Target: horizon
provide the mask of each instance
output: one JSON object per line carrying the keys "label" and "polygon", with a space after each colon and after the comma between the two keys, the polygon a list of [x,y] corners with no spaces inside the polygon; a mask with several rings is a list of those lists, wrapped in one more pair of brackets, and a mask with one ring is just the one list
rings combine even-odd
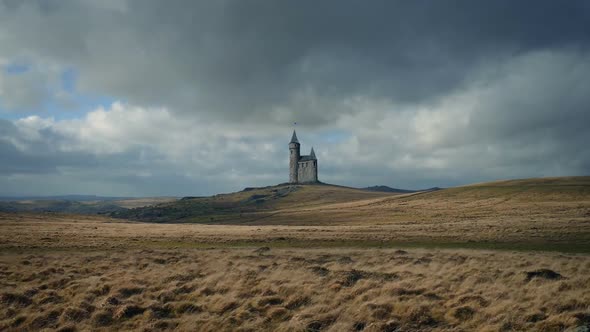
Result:
{"label": "horizon", "polygon": [[231,194],[244,191],[248,189],[260,189],[270,187],[274,187],[286,185],[293,186],[324,185],[356,189],[362,190],[375,187],[385,187],[390,189],[412,191],[416,192],[425,191],[432,189],[440,189],[440,190],[456,188],[467,186],[506,181],[533,180],[538,179],[544,179],[575,178],[590,177],[590,175],[574,175],[570,176],[557,176],[530,178],[507,178],[491,180],[491,181],[467,183],[449,187],[434,186],[422,188],[402,188],[389,185],[377,184],[359,187],[353,187],[330,183],[319,182],[318,184],[292,184],[287,182],[271,185],[255,187],[245,187],[239,190],[228,192],[219,192],[208,195],[179,195],[157,196],[107,196],[95,194],[78,194],[74,193],[50,195],[25,194],[21,195],[0,195],[0,200],[12,198],[38,198],[42,200],[46,198],[67,197],[90,197],[116,199],[133,199],[165,197],[175,198],[194,197],[209,197],[217,195]]}
{"label": "horizon", "polygon": [[590,6],[587,1],[532,1],[456,2],[453,6],[440,2],[372,1],[364,4],[353,1],[300,2],[184,1],[163,5],[158,1],[70,1],[50,2],[33,0],[20,2],[0,2],[0,115],[0,197],[31,196],[174,197],[214,195],[289,181],[289,139],[295,126],[304,155],[313,146],[317,156],[320,181],[356,188],[385,185],[392,188],[414,190],[436,187],[446,188],[491,181],[590,174],[590,131],[586,129],[590,113]]}

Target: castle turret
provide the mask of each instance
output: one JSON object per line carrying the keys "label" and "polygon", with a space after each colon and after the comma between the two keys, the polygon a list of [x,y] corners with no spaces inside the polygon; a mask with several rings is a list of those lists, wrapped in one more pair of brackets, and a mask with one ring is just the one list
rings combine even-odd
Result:
{"label": "castle turret", "polygon": [[312,163],[312,171],[311,178],[312,182],[318,182],[318,170],[317,159],[314,150],[312,146],[310,154],[310,158],[313,162]]}
{"label": "castle turret", "polygon": [[295,130],[294,130],[291,140],[289,144],[290,156],[290,166],[289,179],[289,183],[298,183],[298,164],[300,157],[300,144],[297,138]]}

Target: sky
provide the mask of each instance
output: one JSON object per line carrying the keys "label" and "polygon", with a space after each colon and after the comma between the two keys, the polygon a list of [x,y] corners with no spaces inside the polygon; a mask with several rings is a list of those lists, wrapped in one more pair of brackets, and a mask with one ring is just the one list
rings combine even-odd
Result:
{"label": "sky", "polygon": [[270,0],[172,0],[0,0],[0,195],[40,195],[91,194],[115,196],[207,195],[240,190],[246,187],[274,185],[288,181],[288,143],[295,126],[305,155],[313,145],[318,159],[320,181],[358,187],[378,185],[412,189],[453,186],[500,179],[590,174],[590,1],[463,0],[443,1]]}

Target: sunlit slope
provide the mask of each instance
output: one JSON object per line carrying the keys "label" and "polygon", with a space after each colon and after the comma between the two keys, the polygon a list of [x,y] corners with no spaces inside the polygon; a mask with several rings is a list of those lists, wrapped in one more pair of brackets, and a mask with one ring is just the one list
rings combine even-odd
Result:
{"label": "sunlit slope", "polygon": [[[465,222],[465,227],[471,230],[476,222],[480,225],[490,222],[492,228],[513,223],[533,222],[539,224],[554,221],[561,223],[549,226],[562,227],[590,220],[590,177],[567,177],[501,181],[464,186],[431,192],[415,193],[347,202],[341,202],[311,206],[284,209],[271,216],[257,222],[264,223],[313,225],[338,224],[384,224],[391,223],[413,225],[423,225],[423,232],[436,232],[444,230],[447,223],[454,223],[458,226]],[[437,225],[439,229],[430,228]]]}
{"label": "sunlit slope", "polygon": [[431,225],[446,223],[477,222],[505,223],[531,221],[537,222],[558,221],[563,225],[590,220],[590,177],[570,177],[566,178],[536,179],[501,181],[465,186],[430,192],[400,195],[371,200],[346,203],[331,204],[303,209],[291,209],[266,220],[265,222],[304,224],[317,223],[322,224],[349,223],[358,224],[399,223]]}
{"label": "sunlit slope", "polygon": [[328,205],[345,202],[355,202],[394,196],[395,194],[367,191],[346,187],[318,184],[320,185],[283,185],[261,188],[251,188],[239,192],[227,194],[221,194],[209,197],[193,197],[149,207],[145,207],[114,213],[114,217],[143,221],[164,222],[248,223],[256,222],[262,218],[267,218],[282,210],[296,210]]}
{"label": "sunlit slope", "polygon": [[540,178],[496,181],[492,182],[475,184],[459,187],[451,188],[438,192],[433,192],[422,198],[443,199],[459,200],[460,199],[480,200],[489,199],[497,199],[513,201],[534,202],[548,202],[552,201],[559,202],[566,201],[587,200],[590,195],[590,177],[554,177],[552,178]]}

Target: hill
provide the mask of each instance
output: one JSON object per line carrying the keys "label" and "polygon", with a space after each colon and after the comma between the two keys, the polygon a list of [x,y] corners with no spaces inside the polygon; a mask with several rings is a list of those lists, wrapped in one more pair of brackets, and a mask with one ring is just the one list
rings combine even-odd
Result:
{"label": "hill", "polygon": [[71,195],[66,195],[44,196],[0,196],[0,201],[75,201],[79,202],[98,201],[115,201],[129,199],[133,197],[114,197],[108,196],[86,195],[80,195],[75,194]]}
{"label": "hill", "polygon": [[69,196],[33,197],[6,197],[0,198],[0,212],[53,212],[77,214],[103,214],[126,210],[127,209],[167,202],[176,200],[176,198],[168,197],[134,198],[106,197],[82,195],[68,195]]}
{"label": "hill", "polygon": [[442,223],[446,222],[469,223],[475,221],[480,223],[501,221],[507,223],[525,219],[534,219],[538,222],[568,218],[575,220],[590,217],[590,177],[569,177],[498,181],[432,191],[405,193],[378,192],[331,185],[284,185],[262,188],[249,188],[241,192],[205,197],[188,198],[158,205],[114,212],[112,217],[151,222],[192,222],[218,224],[266,224],[301,225],[374,224],[408,222]]}
{"label": "hill", "polygon": [[499,221],[505,224],[523,220],[539,222],[550,221],[562,221],[568,218],[571,222],[590,219],[590,177],[569,177],[497,181],[445,189],[436,191],[401,194],[377,199],[335,203],[303,209],[291,209],[283,211],[264,221],[268,223],[307,224],[317,223],[344,224],[377,224],[406,222],[438,224],[443,228],[444,222],[465,223],[466,231],[474,231],[473,222],[483,223],[490,222],[497,226]]}
{"label": "hill", "polygon": [[209,197],[186,197],[180,200],[156,205],[136,208],[112,213],[112,217],[141,221],[164,222],[239,223],[252,223],[270,217],[279,211],[298,209],[304,210],[310,208],[344,202],[353,202],[392,196],[390,193],[375,192],[340,186],[323,184],[299,185],[281,184],[281,185],[258,188],[247,188],[239,192],[227,194],[220,194]]}
{"label": "hill", "polygon": [[412,190],[393,188],[388,186],[380,185],[375,185],[377,186],[373,186],[362,188],[360,189],[363,190],[380,192],[399,193],[410,193],[419,192],[432,191],[441,190],[441,188],[437,187],[427,188],[429,189],[417,190]]}
{"label": "hill", "polygon": [[417,192],[413,190],[408,190],[402,189],[392,188],[388,186],[380,185],[374,185],[376,186],[364,187],[366,188],[361,188],[361,190],[373,191],[378,192],[400,193],[408,193]]}
{"label": "hill", "polygon": [[10,201],[0,201],[0,211],[5,212],[57,212],[81,214],[96,214],[107,213],[125,209],[108,201],[93,202],[65,200],[45,200],[32,200]]}

